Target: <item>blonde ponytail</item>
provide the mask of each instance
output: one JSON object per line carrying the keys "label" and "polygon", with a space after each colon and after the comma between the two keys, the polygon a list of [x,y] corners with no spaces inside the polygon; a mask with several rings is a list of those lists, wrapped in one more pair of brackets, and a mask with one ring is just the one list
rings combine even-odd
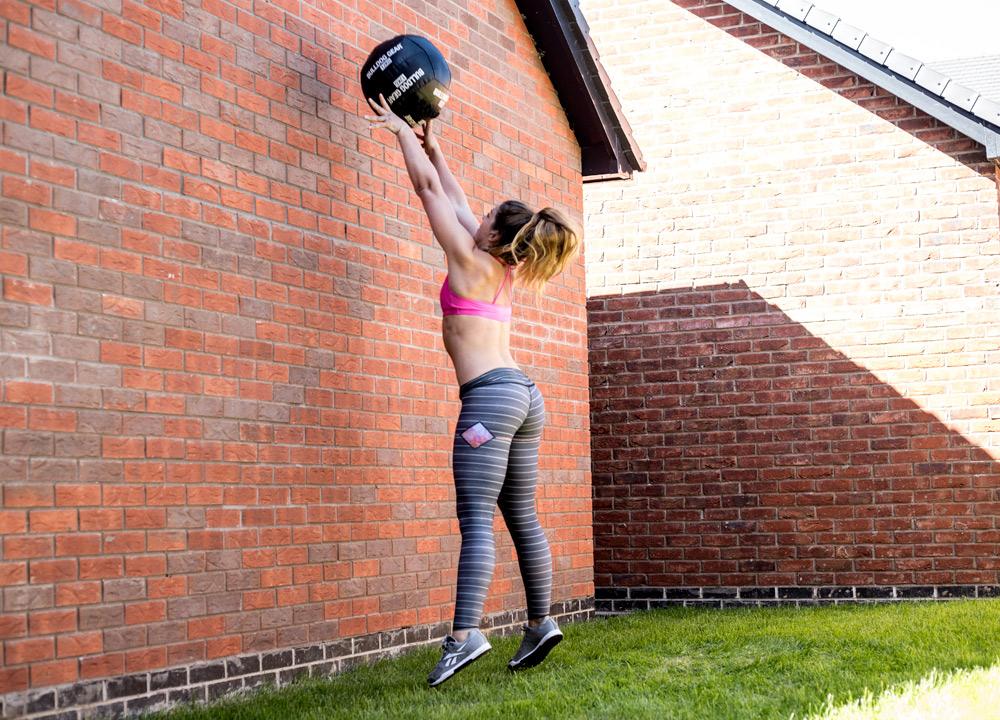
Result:
{"label": "blonde ponytail", "polygon": [[534,213],[520,201],[508,201],[498,206],[494,226],[501,238],[491,251],[495,256],[518,268],[517,277],[519,283],[539,292],[550,279],[559,274],[576,255],[579,248],[579,235],[563,214],[555,208],[546,207]]}

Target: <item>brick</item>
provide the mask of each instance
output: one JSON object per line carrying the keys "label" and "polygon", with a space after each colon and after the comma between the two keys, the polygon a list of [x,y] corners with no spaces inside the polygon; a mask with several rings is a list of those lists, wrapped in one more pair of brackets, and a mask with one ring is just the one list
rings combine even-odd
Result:
{"label": "brick", "polygon": [[141,365],[141,347],[137,345],[126,344],[113,342],[101,342],[101,358],[102,362],[118,364],[137,365]]}
{"label": "brick", "polygon": [[105,294],[102,298],[102,309],[105,313],[122,317],[135,318],[142,318],[144,314],[144,304],[140,301],[124,297]]}
{"label": "brick", "polygon": [[54,444],[52,434],[47,432],[7,430],[4,434],[3,445],[4,453],[8,455],[49,456],[53,454]]}
{"label": "brick", "polygon": [[74,236],[77,230],[77,219],[66,214],[49,211],[38,208],[29,208],[29,224],[32,229],[57,235]]}
{"label": "brick", "polygon": [[[103,684],[99,682],[80,682],[58,690],[58,707],[74,707],[88,705],[94,703],[103,699]],[[93,660],[92,657],[87,660]]]}
{"label": "brick", "polygon": [[101,653],[103,646],[102,636],[100,632],[91,632],[58,636],[57,641],[57,657],[77,657],[90,654]]}
{"label": "brick", "polygon": [[[36,583],[64,582],[78,579],[75,560],[64,559],[51,561],[32,561],[31,566],[31,582]],[[37,622],[33,616],[32,621],[33,625]]]}
{"label": "brick", "polygon": [[65,485],[61,484],[55,486],[55,505],[67,505],[75,507],[90,505],[100,505],[101,501],[101,488],[90,485]]}
{"label": "brick", "polygon": [[92,580],[111,578],[116,577],[121,575],[123,567],[122,558],[111,557],[98,559],[92,558],[80,558],[80,575],[81,579]]}
{"label": "brick", "polygon": [[52,505],[53,495],[53,485],[5,485],[4,490],[4,504],[5,508],[18,507],[30,507],[35,506],[48,507]]}
{"label": "brick", "polygon": [[77,516],[75,510],[34,510],[29,513],[30,531],[39,533],[72,531],[77,529]]}
{"label": "brick", "polygon": [[6,615],[0,616],[0,638],[5,640],[12,638],[21,637],[27,634],[27,626],[26,615]]}
{"label": "brick", "polygon": [[32,54],[52,60],[55,56],[55,43],[42,35],[33,32],[24,27],[13,25],[8,30],[8,41],[12,47],[23,49]]}
{"label": "brick", "polygon": [[107,686],[107,695],[108,699],[112,699],[137,695],[148,692],[149,676],[144,674],[135,674],[111,680]]}
{"label": "brick", "polygon": [[28,271],[27,255],[17,254],[19,253],[0,252],[0,272],[9,275],[26,275]]}
{"label": "brick", "polygon": [[63,411],[32,408],[29,413],[29,428],[33,430],[50,430],[60,432],[73,432],[76,428],[76,413],[72,411]]}
{"label": "brick", "polygon": [[7,693],[27,690],[29,684],[29,668],[4,668],[0,670],[0,692]]}
{"label": "brick", "polygon": [[133,458],[145,456],[145,445],[143,439],[139,438],[104,438],[102,444],[102,456],[108,458]]}
{"label": "brick", "polygon": [[4,299],[9,301],[30,303],[36,305],[53,305],[53,290],[51,285],[39,283],[9,277],[4,279]]}
{"label": "brick", "polygon": [[53,399],[53,388],[51,384],[25,381],[12,381],[5,384],[5,401],[15,403],[44,404],[51,404]]}
{"label": "brick", "polygon": [[[120,675],[124,670],[124,655],[121,653],[111,653],[96,657],[88,657],[80,659],[80,676],[83,678],[96,678]],[[122,712],[125,708],[122,706],[117,712]],[[113,712],[114,704],[110,706]]]}
{"label": "brick", "polygon": [[[5,533],[23,533],[27,531],[26,514],[22,511],[4,510],[0,512],[0,532]],[[18,566],[14,565],[9,569],[13,570],[17,570]]]}
{"label": "brick", "polygon": [[[120,625],[123,617],[123,613],[121,605],[117,605],[109,607],[89,607],[80,609],[80,630],[87,630],[112,627]],[[100,588],[101,582],[95,583]]]}
{"label": "brick", "polygon": [[53,589],[51,585],[43,586],[28,586],[7,588],[3,589],[4,606],[5,612],[18,612],[30,610],[49,608],[53,603]]}
{"label": "brick", "polygon": [[50,205],[52,201],[52,195],[50,187],[44,184],[28,182],[15,177],[8,176],[3,179],[2,186],[2,192],[5,197],[17,199],[27,203],[42,205]]}
{"label": "brick", "polygon": [[161,601],[150,601],[133,603],[125,605],[125,622],[128,624],[147,624],[164,621],[166,618],[166,605]]}
{"label": "brick", "polygon": [[61,583],[56,591],[55,599],[58,606],[74,606],[99,602],[100,598],[100,584],[92,582],[79,582],[75,583]]}

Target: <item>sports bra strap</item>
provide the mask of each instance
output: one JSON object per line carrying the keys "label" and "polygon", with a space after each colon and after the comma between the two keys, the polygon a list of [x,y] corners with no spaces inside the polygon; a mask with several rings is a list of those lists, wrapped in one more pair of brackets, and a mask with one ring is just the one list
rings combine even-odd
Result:
{"label": "sports bra strap", "polygon": [[507,264],[506,268],[506,272],[504,277],[491,303],[491,304],[495,304],[510,276],[511,270],[511,266]]}

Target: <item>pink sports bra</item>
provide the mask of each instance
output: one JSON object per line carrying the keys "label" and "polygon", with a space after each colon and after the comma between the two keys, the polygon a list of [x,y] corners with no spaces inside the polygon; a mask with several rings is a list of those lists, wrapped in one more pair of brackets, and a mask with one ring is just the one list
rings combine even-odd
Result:
{"label": "pink sports bra", "polygon": [[[449,284],[448,276],[446,276],[440,292],[440,302],[443,316],[458,315],[472,315],[509,323],[512,313],[512,307],[496,304],[497,299],[511,275],[511,266],[507,265],[505,276],[492,302],[488,303],[483,301],[463,297],[453,292]],[[503,264],[501,260],[495,259]]]}

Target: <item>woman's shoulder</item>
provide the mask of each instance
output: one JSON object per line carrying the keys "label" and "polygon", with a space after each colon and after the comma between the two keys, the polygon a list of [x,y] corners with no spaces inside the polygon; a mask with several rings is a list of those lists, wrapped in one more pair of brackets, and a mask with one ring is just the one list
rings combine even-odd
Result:
{"label": "woman's shoulder", "polygon": [[449,268],[449,274],[453,276],[458,275],[471,281],[485,279],[504,274],[508,266],[502,260],[483,250],[475,248],[465,263],[454,263]]}
{"label": "woman's shoulder", "polygon": [[489,288],[496,288],[502,281],[509,269],[506,263],[487,252],[476,248],[469,263],[451,265],[448,269],[451,287],[460,294],[480,294],[476,291],[484,292]]}

